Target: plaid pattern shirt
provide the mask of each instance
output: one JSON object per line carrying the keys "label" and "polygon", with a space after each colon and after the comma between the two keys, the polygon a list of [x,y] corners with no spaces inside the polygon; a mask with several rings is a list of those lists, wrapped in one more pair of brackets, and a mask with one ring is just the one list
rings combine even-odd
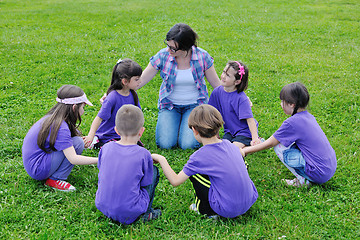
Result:
{"label": "plaid pattern shirt", "polygon": [[[160,71],[160,75],[163,81],[160,88],[159,92],[159,96],[158,105],[159,110],[163,109],[167,109],[171,110],[173,107],[173,103],[169,100],[167,98],[173,91],[176,78],[177,74],[177,64],[174,57],[170,56],[165,47],[164,49],[160,50],[156,55],[150,58],[150,62],[154,68]],[[208,102],[208,93],[205,81],[205,71],[212,66],[214,61],[212,57],[204,50],[200,48],[193,46],[192,49],[192,54],[190,62],[191,69],[199,95],[197,101],[199,105],[203,104]]]}

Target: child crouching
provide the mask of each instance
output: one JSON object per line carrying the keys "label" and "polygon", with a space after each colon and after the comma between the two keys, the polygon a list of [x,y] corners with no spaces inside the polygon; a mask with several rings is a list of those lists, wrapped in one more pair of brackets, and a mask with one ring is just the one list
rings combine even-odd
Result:
{"label": "child crouching", "polygon": [[189,177],[195,190],[196,196],[195,204],[190,205],[190,209],[194,210],[209,217],[215,217],[218,215],[228,218],[233,218],[243,214],[252,206],[257,199],[258,195],[257,191],[252,181],[249,176],[244,162],[238,147],[226,140],[218,139],[217,135],[224,122],[218,110],[206,103],[195,108],[191,113],[189,117],[188,124],[192,130],[196,140],[204,145],[193,154],[192,154],[180,173],[176,174],[169,165],[165,157],[157,154],[152,154],[154,161],[160,164],[165,175],[173,186],[177,186],[184,183]]}
{"label": "child crouching", "polygon": [[144,148],[137,145],[145,129],[143,126],[144,122],[144,117],[140,108],[134,105],[126,104],[119,109],[116,115],[115,126],[115,130],[122,138],[116,142],[109,142],[102,147],[99,153],[99,159],[98,166],[99,170],[98,179],[98,189],[96,194],[95,205],[106,216],[114,220],[124,224],[130,224],[140,218],[144,221],[155,219],[161,215],[161,211],[152,209],[152,204],[156,187],[159,180],[159,173],[157,167],[153,166],[153,162],[150,152]]}

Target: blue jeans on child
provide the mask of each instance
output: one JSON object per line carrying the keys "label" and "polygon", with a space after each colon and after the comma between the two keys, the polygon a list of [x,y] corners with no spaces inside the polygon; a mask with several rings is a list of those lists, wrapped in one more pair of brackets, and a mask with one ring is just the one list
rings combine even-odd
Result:
{"label": "blue jeans on child", "polygon": [[143,188],[148,192],[150,200],[148,208],[146,212],[147,213],[151,212],[153,200],[155,195],[155,190],[157,185],[159,181],[159,171],[157,167],[155,166],[153,166],[153,177],[152,184],[151,184]]}
{"label": "blue jeans on child", "polygon": [[178,144],[180,148],[185,149],[191,149],[200,147],[200,143],[196,140],[191,129],[188,126],[188,119],[191,112],[198,104],[193,104],[189,105],[174,105],[174,108],[170,110],[166,109],[160,110],[158,114],[158,119],[156,127],[156,143],[158,147],[165,149],[169,149],[176,146]]}
{"label": "blue jeans on child", "polygon": [[[66,180],[70,173],[74,165],[70,163],[62,151],[51,152],[51,169],[48,175],[48,178],[55,180]],[[78,155],[81,155],[84,149],[84,143],[81,137],[77,136],[76,136],[72,138],[72,139],[75,150]]]}
{"label": "blue jeans on child", "polygon": [[296,145],[297,144],[292,144],[291,147],[283,151],[283,156],[284,164],[285,164],[292,168],[296,171],[296,173],[305,178],[311,181],[311,179],[307,176],[305,172],[306,166],[306,162],[300,150]]}

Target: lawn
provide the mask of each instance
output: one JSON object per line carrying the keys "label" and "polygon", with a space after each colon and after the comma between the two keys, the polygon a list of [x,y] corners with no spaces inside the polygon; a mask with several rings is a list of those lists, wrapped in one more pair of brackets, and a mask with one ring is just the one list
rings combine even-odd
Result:
{"label": "lawn", "polygon": [[[360,79],[360,3],[356,0],[283,1],[279,0],[251,1],[238,0],[198,1],[95,0],[88,1],[50,0],[0,0],[0,7],[0,160],[0,239],[7,239],[262,239],[360,239],[360,156]],[[86,107],[80,128],[84,135],[88,132],[92,121],[100,108],[100,98],[109,86],[112,68],[119,58],[131,58],[145,68],[151,56],[164,47],[163,40],[168,30],[177,22],[188,23],[199,35],[199,47],[208,51],[215,60],[215,67],[219,76],[228,60],[242,60],[250,69],[249,87],[246,92],[253,102],[253,113],[259,124],[259,135],[268,139],[287,117],[280,108],[279,91],[287,83],[300,81],[306,85],[311,95],[309,110],[316,118],[336,152],[338,163],[337,171],[332,179],[323,185],[300,189],[287,187],[279,180],[292,177],[289,171],[278,160],[273,150],[264,151],[246,157],[250,164],[249,173],[259,193],[259,199],[246,214],[234,219],[220,219],[216,221],[205,219],[187,210],[193,201],[193,192],[190,181],[176,188],[172,187],[161,172],[153,207],[162,208],[163,214],[160,219],[145,224],[139,222],[129,226],[119,225],[106,218],[94,205],[98,171],[96,166],[75,166],[68,180],[77,188],[76,192],[68,194],[55,191],[44,186],[42,182],[31,179],[24,170],[21,155],[22,141],[30,127],[55,104],[56,90],[64,84],[73,84],[83,88],[94,107]],[[159,150],[155,143],[155,130],[157,115],[156,105],[161,79],[158,75],[138,92],[145,117],[145,131],[142,141],[151,152],[165,155],[176,172],[180,171],[193,150]],[[97,157],[97,150],[86,150],[83,154]]]}

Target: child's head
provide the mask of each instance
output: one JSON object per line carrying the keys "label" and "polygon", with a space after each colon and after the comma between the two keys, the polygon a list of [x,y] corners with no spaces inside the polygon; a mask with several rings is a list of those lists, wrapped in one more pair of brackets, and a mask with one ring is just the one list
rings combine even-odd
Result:
{"label": "child's head", "polygon": [[181,23],[177,23],[169,30],[166,36],[166,41],[169,41],[173,40],[178,45],[176,50],[189,51],[192,47],[197,45],[197,40],[198,36],[194,30],[189,26],[187,24]]}
{"label": "child's head", "polygon": [[[235,80],[234,81],[236,89],[238,93],[243,91],[247,89],[248,84],[248,80],[249,72],[248,68],[246,65],[239,61],[229,61],[226,66],[223,72],[225,74],[233,74]],[[234,71],[228,71],[231,69],[236,70]]]}
{"label": "child's head", "polygon": [[296,83],[291,83],[283,87],[280,93],[280,99],[284,102],[288,104],[294,104],[294,109],[292,115],[296,114],[299,108],[301,108],[305,109],[307,106],[309,102],[310,98],[310,96],[307,89],[306,88],[303,84],[299,82],[294,82]]}
{"label": "child's head", "polygon": [[224,122],[222,117],[220,113],[217,109],[212,106],[207,104],[203,104],[194,108],[190,114],[188,121],[188,124],[189,128],[193,128],[197,131],[199,132],[200,137],[206,138],[210,138],[218,134],[220,129],[222,126]]}
{"label": "child's head", "polygon": [[126,83],[131,83],[129,82],[133,80],[132,78],[137,77],[136,81],[140,77],[142,73],[142,69],[138,63],[130,59],[125,58],[127,59],[120,60],[117,62],[113,69],[111,83],[110,87],[108,89],[107,94],[114,90],[119,90],[124,88],[124,84],[123,80]]}
{"label": "child's head", "polygon": [[[48,117],[43,121],[42,128],[39,133],[37,142],[39,147],[46,152],[50,150],[45,148],[45,142],[48,136],[51,128],[50,138],[49,142],[51,150],[55,150],[54,146],[57,135],[61,124],[64,120],[68,126],[72,136],[80,135],[77,128],[81,122],[81,116],[84,112],[84,105],[87,104],[92,106],[91,102],[87,98],[83,90],[77,86],[71,85],[63,85],[57,92],[57,99],[56,97],[57,104],[51,108],[47,115]],[[77,121],[79,124],[76,125]]]}
{"label": "child's head", "polygon": [[59,118],[66,121],[69,124],[73,124],[75,125],[78,120],[81,122],[81,116],[84,112],[83,106],[86,104],[93,106],[91,102],[87,99],[86,95],[83,90],[79,87],[72,85],[64,85],[58,89],[56,101],[59,102],[49,111],[54,114]]}
{"label": "child's head", "polygon": [[115,122],[117,132],[122,136],[135,136],[137,135],[144,124],[144,117],[143,113],[139,107],[129,104],[124,104],[117,112]]}

